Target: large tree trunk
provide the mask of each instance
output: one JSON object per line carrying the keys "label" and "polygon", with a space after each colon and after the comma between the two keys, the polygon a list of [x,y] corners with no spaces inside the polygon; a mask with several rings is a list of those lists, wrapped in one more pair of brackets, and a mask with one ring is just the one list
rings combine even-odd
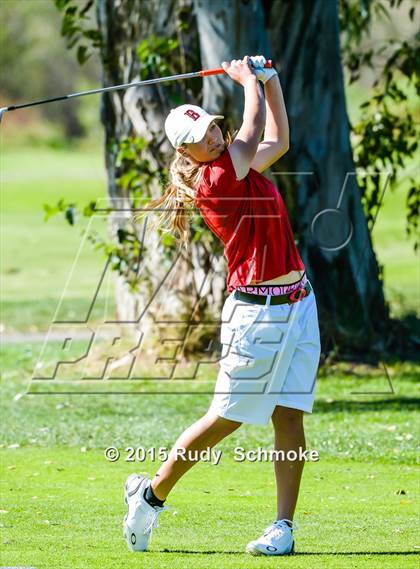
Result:
{"label": "large tree trunk", "polygon": [[299,239],[299,249],[316,292],[320,311],[324,351],[338,348],[343,356],[346,352],[369,353],[383,351],[387,345],[387,331],[389,327],[389,310],[384,298],[382,282],[361,201],[361,196],[354,173],[340,52],[337,2],[309,2],[297,0],[293,2],[274,2],[268,15],[270,38],[275,61],[282,69],[281,75],[291,132],[290,150],[278,164],[278,170],[289,174],[279,175],[280,187],[288,203]]}
{"label": "large tree trunk", "polygon": [[[132,10],[127,2],[114,2],[110,0],[97,0],[97,13],[98,27],[103,40],[103,45],[101,51],[103,87],[130,82],[137,78],[138,66],[135,48],[140,36],[141,21],[137,14],[137,10]],[[108,176],[108,193],[113,211],[109,218],[110,232],[115,239],[117,229],[125,224],[126,220],[130,215],[129,211],[129,203],[118,189],[116,177],[116,160],[119,142],[124,138],[132,134],[132,124],[124,110],[123,102],[125,93],[121,90],[102,95],[101,106],[101,120],[105,130],[105,159]],[[139,309],[139,299],[130,294],[123,278],[117,276],[116,289],[116,295],[118,318],[124,321],[134,321]]]}
{"label": "large tree trunk", "polygon": [[[264,27],[264,14],[259,1],[246,4],[239,0],[232,3],[185,0],[135,0],[131,1],[97,0],[98,25],[104,39],[101,56],[103,64],[103,86],[139,80],[140,65],[135,52],[138,42],[153,35],[169,37],[176,33],[181,41],[186,72],[205,67],[219,67],[221,61],[239,57],[244,51],[262,53],[267,49]],[[173,150],[165,136],[163,126],[164,120],[171,107],[165,85],[142,87],[105,94],[102,101],[102,116],[106,137],[106,162],[108,174],[108,192],[115,210],[110,219],[112,236],[130,216],[129,205],[116,184],[115,162],[118,145],[122,138],[134,133],[148,140],[147,159],[157,168],[166,166]],[[144,260],[148,265],[152,291],[159,291],[161,300],[159,317],[155,311],[153,318],[163,318],[163,311],[175,317],[192,318],[199,323],[209,316],[218,319],[224,299],[226,267],[219,242],[211,235],[210,245],[200,242],[191,244],[191,257],[181,256],[170,276],[164,283],[166,271],[161,262],[162,253],[155,235],[149,235],[148,249],[154,252]],[[235,87],[232,81],[217,77],[204,80],[203,84],[189,85],[182,81],[179,85],[179,102],[190,102],[203,105],[207,110],[222,112],[228,117],[227,124],[231,130],[240,124],[243,110],[243,98],[240,86]],[[117,300],[119,320],[134,322],[150,300],[143,295],[132,296],[122,278],[117,278]],[[179,37],[179,14],[181,10],[189,25],[188,29]],[[202,346],[206,345],[213,331],[203,332]],[[153,192],[153,198],[161,194],[161,187],[156,183]],[[143,234],[141,226],[137,233]],[[146,314],[142,320],[148,321]]]}
{"label": "large tree trunk", "polygon": [[[277,182],[288,207],[301,255],[317,294],[323,338],[323,351],[337,350],[363,353],[385,349],[388,311],[355,176],[349,134],[340,53],[337,2],[265,2],[266,14],[260,0],[211,2],[204,0],[134,0],[130,1],[97,0],[99,26],[105,40],[102,55],[105,85],[138,80],[140,68],[135,51],[138,42],[152,34],[169,36],[176,31],[178,8],[189,14],[189,28],[182,41],[186,71],[219,66],[221,61],[259,53],[268,55],[282,71],[280,75],[285,96],[291,132],[291,149],[274,168],[271,178]],[[121,138],[133,132],[149,141],[148,159],[159,168],[165,165],[172,150],[164,134],[163,121],[171,106],[165,86],[159,85],[106,94],[103,99],[102,118],[106,133],[106,160],[109,177],[109,196],[124,202],[115,183],[115,150]],[[217,319],[223,300],[226,267],[221,252],[214,256],[204,242],[192,245],[191,259],[181,259],[161,289],[162,305],[174,315],[193,316],[199,322],[208,307]],[[225,114],[230,131],[239,128],[242,119],[243,99],[242,89],[222,75],[203,80],[203,93],[198,86],[179,85],[180,101],[200,104],[209,111]],[[121,279],[118,286],[119,317],[133,322],[149,299],[129,294]],[[149,254],[153,290],[157,290],[165,277],[159,245],[155,240],[153,259]],[[116,212],[112,219],[113,232],[127,213]],[[193,296],[201,298],[200,309],[191,314]],[[199,38],[200,54],[193,52]],[[161,189],[156,185],[154,196],[160,195]]]}
{"label": "large tree trunk", "polygon": [[[139,43],[152,35],[169,37],[176,33],[182,45],[183,66],[186,60],[193,68],[183,69],[189,72],[199,65],[198,50],[190,54],[194,41],[198,46],[197,33],[190,0],[135,0],[129,1],[97,0],[98,25],[104,39],[101,56],[103,64],[103,82],[104,86],[140,80],[140,62],[135,51]],[[147,231],[145,244],[147,252],[142,259],[143,270],[139,277],[143,292],[136,295],[131,294],[122,276],[117,278],[117,293],[118,320],[126,322],[136,322],[142,314],[142,329],[146,333],[156,321],[164,319],[171,315],[175,322],[181,315],[190,317],[196,297],[205,294],[204,301],[195,311],[195,316],[203,312],[208,304],[216,300],[219,307],[223,299],[215,294],[211,282],[203,283],[203,268],[211,255],[204,252],[200,244],[193,245],[190,259],[183,253],[168,272],[168,264],[162,263],[163,251],[156,234]],[[148,144],[144,155],[152,167],[162,171],[174,152],[164,133],[164,119],[172,106],[164,83],[105,94],[102,100],[102,120],[105,130],[106,163],[108,174],[108,192],[115,209],[110,218],[112,236],[132,215],[129,205],[117,185],[115,164],[119,143],[124,137],[132,135],[144,138]],[[192,99],[191,90],[185,82],[180,81],[178,87],[178,97],[186,102]],[[188,30],[180,36],[179,19],[181,9],[184,19],[191,20]],[[157,178],[149,191],[152,198],[160,197],[162,190]],[[143,223],[150,223],[149,213],[144,222],[137,227],[139,241],[143,239]],[[154,295],[153,303],[149,307],[147,313],[143,313]],[[223,288],[220,282],[217,289]],[[217,267],[217,258],[213,263]]]}
{"label": "large tree trunk", "polygon": [[[270,50],[265,29],[264,11],[259,1],[246,2],[239,0],[209,2],[208,0],[195,0],[195,7],[200,43],[201,57],[203,68],[218,68],[223,60],[240,59],[245,55],[268,54]],[[223,111],[225,122],[232,131],[239,128],[242,122],[244,97],[242,87],[222,74],[207,78],[203,83],[203,107],[214,114]]]}

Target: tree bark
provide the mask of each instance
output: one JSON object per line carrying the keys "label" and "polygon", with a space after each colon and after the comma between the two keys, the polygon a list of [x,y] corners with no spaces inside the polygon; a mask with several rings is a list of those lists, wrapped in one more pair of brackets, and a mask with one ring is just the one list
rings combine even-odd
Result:
{"label": "tree bark", "polygon": [[[203,68],[219,68],[223,60],[242,59],[245,55],[270,54],[270,49],[265,28],[265,18],[263,9],[259,0],[255,1],[232,0],[228,1],[218,0],[211,2],[207,0],[195,0],[195,7],[200,43],[200,49]],[[218,75],[210,77],[203,81],[203,106],[208,112],[219,113],[222,109],[225,116],[224,123],[233,131],[239,128],[242,122],[244,102],[243,88],[224,75]]]}
{"label": "tree bark", "polygon": [[299,239],[299,250],[317,295],[323,338],[323,351],[340,350],[342,356],[350,352],[361,354],[379,353],[388,348],[389,308],[384,298],[382,281],[361,201],[361,196],[354,172],[339,41],[338,7],[336,2],[309,2],[297,0],[293,2],[274,2],[267,14],[268,29],[275,61],[281,68],[281,75],[291,132],[289,151],[277,165],[279,171],[285,172],[278,179],[287,201]]}
{"label": "tree bark", "polygon": [[[135,41],[140,35],[140,29],[141,21],[125,2],[114,2],[110,0],[96,0],[98,26],[103,41],[101,49],[102,73],[102,82],[104,87],[125,83],[134,80],[138,67],[135,54]],[[116,160],[119,142],[132,133],[132,125],[127,115],[124,111],[124,91],[116,91],[101,95],[101,119],[105,132],[105,160],[108,177],[108,193],[113,210],[109,218],[109,229],[111,237],[115,238],[117,229],[124,225],[129,215],[129,202],[118,189],[116,178]],[[117,319],[124,321],[134,321],[139,308],[139,299],[130,294],[127,286],[122,277],[116,276],[116,291]]]}
{"label": "tree bark", "polygon": [[[220,66],[221,61],[261,53],[273,58],[280,75],[288,113],[291,134],[290,151],[266,175],[276,181],[288,208],[300,252],[317,295],[324,352],[341,350],[341,355],[379,353],[388,347],[389,310],[384,298],[380,271],[373,249],[354,172],[339,42],[338,9],[336,2],[270,2],[257,0],[183,0],[135,0],[131,1],[97,0],[99,27],[105,40],[102,53],[104,86],[138,80],[141,66],[134,51],[139,41],[153,34],[167,37],[176,32],[176,11],[180,6],[189,13],[190,27],[182,43],[186,71]],[[109,196],[124,201],[115,183],[115,160],[118,143],[123,137],[134,132],[148,141],[147,156],[156,167],[163,167],[172,151],[163,129],[164,119],[172,106],[164,84],[105,94],[102,103],[102,118],[106,135],[106,161],[109,178]],[[199,307],[192,316],[200,321],[208,308],[217,321],[224,298],[226,267],[221,252],[215,254],[203,243],[194,243],[190,259],[182,259],[174,271],[171,286],[164,289],[163,305],[174,314],[189,314],[195,299],[201,297]],[[227,127],[233,131],[241,125],[243,109],[243,90],[222,75],[204,79],[201,86],[179,85],[179,101],[200,104],[208,111],[225,114]],[[117,296],[120,317],[134,321],[147,299],[132,296],[120,279]],[[155,236],[153,257],[148,260],[153,272],[152,289],[157,290],[165,275],[161,262],[161,250]],[[115,214],[111,221],[113,232],[121,221],[121,214]],[[160,196],[161,188],[155,186],[152,197]],[[193,52],[199,39],[200,54]]]}
{"label": "tree bark", "polygon": [[[163,253],[157,235],[147,232],[147,253],[144,258],[144,266],[148,268],[147,294],[132,295],[122,277],[117,277],[117,294],[118,321],[135,322],[149,302],[152,294],[159,293],[148,313],[142,316],[142,329],[149,330],[156,318],[165,319],[170,316],[176,321],[193,319],[198,323],[204,321],[208,312],[216,321],[224,301],[225,273],[220,264],[220,255],[214,255],[212,249],[201,243],[191,243],[191,256],[181,255],[167,278],[168,266],[162,263]],[[135,51],[140,41],[151,36],[171,37],[175,35],[180,42],[182,72],[194,71],[201,68],[197,28],[192,0],[135,0],[129,1],[97,0],[98,26],[104,40],[101,55],[103,66],[103,86],[112,85],[140,80],[140,62]],[[202,104],[201,83],[195,78],[195,83],[182,81],[177,84],[177,102],[171,101],[165,84],[140,87],[104,94],[102,99],[101,119],[105,129],[105,152],[108,177],[108,194],[115,210],[110,217],[110,236],[115,236],[117,229],[132,217],[128,201],[122,194],[116,183],[116,157],[120,141],[126,136],[133,135],[145,138],[148,144],[145,154],[151,165],[158,169],[166,168],[174,151],[166,137],[164,130],[164,121],[171,108],[185,102]],[[163,192],[157,179],[151,190],[151,197],[156,198]],[[179,18],[180,10],[189,27],[180,34]],[[141,225],[138,229],[139,240],[143,232]],[[209,341],[204,332],[204,344]]]}

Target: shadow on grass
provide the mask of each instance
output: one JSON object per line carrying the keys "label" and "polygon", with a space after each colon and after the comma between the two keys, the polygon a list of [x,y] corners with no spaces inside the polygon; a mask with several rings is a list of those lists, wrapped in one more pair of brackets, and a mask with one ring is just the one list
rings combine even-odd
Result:
{"label": "shadow on grass", "polygon": [[[325,413],[346,411],[351,412],[363,412],[376,410],[381,411],[385,410],[390,411],[397,411],[402,409],[405,411],[414,411],[418,409],[420,404],[420,398],[410,397],[393,397],[390,393],[390,398],[386,399],[380,399],[364,401],[335,400],[329,401],[320,399],[315,400],[314,409],[314,413]],[[358,392],[354,395],[365,395],[370,397],[375,396],[374,392],[368,392],[364,393]]]}
{"label": "shadow on grass", "polygon": [[[291,555],[286,555],[282,557],[309,556],[358,556],[373,555],[377,556],[398,555],[418,555],[420,552],[414,551],[368,551],[350,552],[344,551],[342,552],[298,552]],[[165,548],[161,550],[155,551],[155,553],[182,554],[205,555],[239,555],[250,556],[250,554],[243,551],[228,551],[224,550],[216,551],[213,550],[209,551],[173,549],[170,550]]]}

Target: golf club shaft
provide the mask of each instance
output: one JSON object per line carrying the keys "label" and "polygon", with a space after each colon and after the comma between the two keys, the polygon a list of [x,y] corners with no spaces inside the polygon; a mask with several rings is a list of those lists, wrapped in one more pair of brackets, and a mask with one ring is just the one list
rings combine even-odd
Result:
{"label": "golf club shaft", "polygon": [[[218,69],[202,70],[199,71],[146,80],[90,90],[80,92],[52,98],[39,100],[27,103],[0,108],[0,115],[5,112],[49,103],[59,101],[66,100],[83,96],[94,94],[114,91],[136,86],[142,86],[183,79],[187,79],[201,77],[205,77],[225,73],[224,68],[216,68]],[[268,60],[264,67],[271,68],[272,64],[271,60]]]}

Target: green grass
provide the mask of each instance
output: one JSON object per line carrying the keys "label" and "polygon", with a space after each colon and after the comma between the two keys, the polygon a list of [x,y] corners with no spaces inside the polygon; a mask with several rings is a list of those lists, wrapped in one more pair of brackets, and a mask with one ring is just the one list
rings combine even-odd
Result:
{"label": "green grass", "polygon": [[[392,192],[387,184],[383,200],[383,204],[380,209],[371,235],[375,252],[378,260],[384,267],[385,295],[390,304],[392,316],[398,318],[410,312],[415,312],[419,317],[420,297],[420,267],[419,256],[414,253],[414,238],[408,240],[405,229],[407,215],[405,201],[410,187],[409,177],[418,179],[420,172],[419,164],[420,154],[418,149],[415,157],[406,161],[406,166],[398,171],[398,187]],[[349,85],[347,80],[345,85],[346,97],[346,102],[350,120],[354,124],[360,120],[361,114],[360,104],[370,99],[371,91],[357,82]],[[419,107],[414,87],[408,89],[408,100],[407,107],[415,118],[419,119]],[[402,109],[391,105],[392,112],[403,113]],[[401,79],[400,88],[406,89],[405,80]],[[381,178],[381,191],[386,178],[384,174]]]}
{"label": "green grass", "polygon": [[[0,517],[3,546],[3,565],[91,569],[141,567],[153,569],[195,567],[234,568],[278,566],[281,562],[292,568],[355,567],[416,567],[418,522],[418,470],[415,443],[418,438],[418,367],[394,363],[385,370],[342,365],[320,370],[315,411],[305,417],[307,448],[319,450],[320,462],[309,462],[305,467],[296,517],[300,529],[296,536],[298,555],[283,560],[247,557],[243,546],[275,518],[275,485],[271,462],[234,461],[234,447],[272,449],[272,428],[245,425],[216,447],[224,452],[220,464],[199,463],[179,482],[167,502],[174,508],[163,514],[147,554],[128,553],[120,529],[125,509],[122,499],[122,483],[133,470],[153,474],[161,462],[127,462],[126,447],[171,447],[182,430],[204,414],[212,397],[202,379],[189,383],[189,395],[141,395],[140,391],[152,386],[143,381],[134,382],[125,395],[112,394],[120,385],[116,382],[105,382],[107,393],[94,396],[81,381],[73,386],[78,395],[36,395],[30,380],[39,352],[40,344],[12,345],[3,347],[1,398],[1,436],[2,500]],[[116,446],[121,452],[120,460],[110,464],[103,455],[107,446]],[[58,344],[51,344],[48,358],[54,363]]]}
{"label": "green grass", "polygon": [[[193,422],[198,415],[206,412],[213,391],[216,370],[201,374],[196,380],[184,382],[168,382],[143,380],[119,381],[106,380],[90,381],[30,381],[41,350],[41,344],[5,345],[2,359],[3,379],[1,405],[1,416],[5,418],[0,427],[3,442],[8,445],[16,443],[29,446],[82,445],[93,448],[104,448],[112,443],[122,446],[140,441],[147,446],[156,444],[155,435],[159,432],[160,444],[169,445],[173,440],[173,434]],[[343,459],[374,460],[380,447],[380,458],[389,462],[412,464],[416,458],[414,442],[418,426],[413,421],[417,403],[419,366],[395,363],[383,369],[356,368],[352,371],[343,364],[330,370],[324,368],[320,369],[315,414],[307,416],[311,445],[332,457]],[[239,444],[271,444],[271,431],[244,425],[235,436]],[[51,342],[43,359],[54,364],[58,361],[59,342]],[[75,355],[86,344],[82,342],[73,342],[72,347]],[[162,402],[164,414],[155,412]],[[129,425],[131,440],[127,441],[127,425]],[[52,391],[51,395],[41,395],[40,391]],[[62,390],[75,395],[61,395]],[[16,394],[23,397],[15,401]],[[112,429],[112,442],[108,439]],[[175,395],[165,395],[172,390]],[[80,424],[87,434],[82,434]]]}
{"label": "green grass", "polygon": [[[105,260],[100,253],[96,252],[84,238],[88,222],[84,220],[72,228],[61,215],[51,218],[48,222],[44,222],[43,203],[55,204],[61,197],[84,206],[90,200],[106,198],[106,188],[101,156],[97,150],[92,156],[85,152],[76,151],[26,150],[22,149],[17,152],[4,152],[1,159],[2,173],[2,260],[1,269],[2,291],[2,321],[6,331],[23,330],[46,330],[52,321],[59,302],[64,293],[63,304],[59,316],[76,318],[85,313],[94,294],[105,265]],[[114,292],[111,286],[100,293],[98,301],[100,307],[113,299]],[[94,219],[93,226],[102,236],[106,235],[106,224],[103,218]]]}
{"label": "green grass", "polygon": [[122,537],[122,519],[125,509],[122,499],[122,482],[133,469],[151,474],[156,467],[155,463],[107,463],[101,450],[82,452],[78,449],[52,448],[48,453],[42,449],[20,449],[4,451],[3,502],[3,562],[12,565],[30,565],[39,568],[109,568],[144,567],[160,569],[169,568],[248,568],[277,567],[284,564],[291,568],[323,567],[418,567],[414,547],[417,543],[418,481],[415,468],[408,466],[399,467],[397,478],[391,464],[350,463],[325,458],[305,465],[299,509],[300,530],[296,533],[297,555],[293,558],[279,559],[253,558],[244,553],[244,545],[259,534],[275,517],[275,486],[271,463],[237,463],[226,454],[217,466],[206,463],[197,465],[180,481],[170,498],[171,509],[160,516],[160,528],[154,530],[149,552],[137,555],[128,551]]}
{"label": "green grass", "polygon": [[419,254],[415,254],[413,247],[414,240],[409,241],[405,233],[406,218],[405,201],[410,186],[408,176],[417,177],[420,171],[417,167],[417,174],[412,161],[404,172],[401,182],[397,189],[393,191],[387,189],[384,198],[384,206],[379,212],[372,234],[373,245],[379,262],[384,266],[385,295],[390,304],[392,316],[399,317],[411,311],[420,316],[420,264]]}

